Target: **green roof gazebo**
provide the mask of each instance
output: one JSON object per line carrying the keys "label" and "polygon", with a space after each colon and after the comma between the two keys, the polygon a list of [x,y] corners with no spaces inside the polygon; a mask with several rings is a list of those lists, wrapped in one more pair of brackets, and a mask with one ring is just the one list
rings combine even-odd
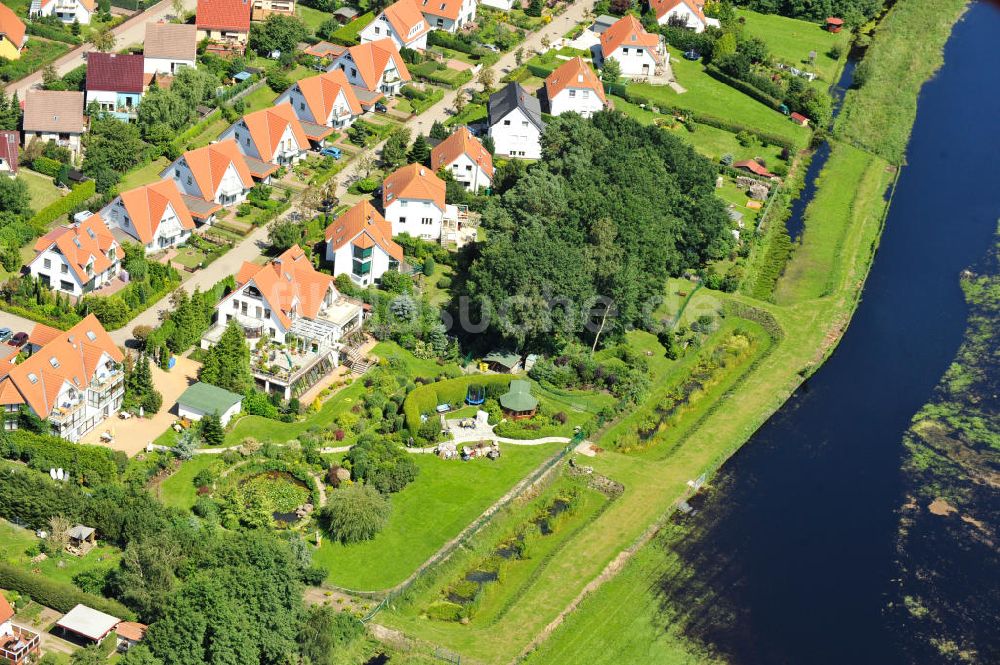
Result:
{"label": "green roof gazebo", "polygon": [[528,381],[516,379],[511,381],[509,391],[498,399],[505,414],[513,419],[521,419],[533,417],[536,412],[538,401],[531,393],[531,386]]}

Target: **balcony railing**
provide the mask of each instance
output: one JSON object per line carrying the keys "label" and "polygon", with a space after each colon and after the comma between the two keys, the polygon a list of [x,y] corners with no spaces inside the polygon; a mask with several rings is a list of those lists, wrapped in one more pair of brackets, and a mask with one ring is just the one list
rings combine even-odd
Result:
{"label": "balcony railing", "polygon": [[65,401],[60,403],[57,407],[53,409],[49,415],[50,422],[55,425],[61,425],[73,422],[76,416],[86,404],[86,399],[80,398],[74,401]]}
{"label": "balcony railing", "polygon": [[[0,658],[16,663],[26,659],[29,654],[38,652],[40,644],[40,635],[22,628],[16,625],[12,625],[12,633],[13,641],[8,638],[0,637]],[[7,638],[7,642],[3,641]]]}

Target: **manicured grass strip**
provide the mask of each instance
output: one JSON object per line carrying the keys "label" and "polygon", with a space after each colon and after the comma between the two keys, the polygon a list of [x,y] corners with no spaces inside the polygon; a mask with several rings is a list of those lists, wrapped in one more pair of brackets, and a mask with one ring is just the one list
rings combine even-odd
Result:
{"label": "manicured grass strip", "polygon": [[202,454],[194,456],[181,464],[180,468],[160,483],[158,490],[158,497],[163,504],[169,507],[175,507],[187,510],[194,506],[197,499],[197,490],[193,482],[195,476],[204,469],[209,468],[214,464],[222,465],[221,456],[213,454]]}
{"label": "manicured grass strip", "polygon": [[885,207],[883,196],[892,175],[886,161],[846,144],[834,142],[830,158],[817,180],[818,189],[805,214],[805,224],[801,243],[793,249],[792,258],[776,288],[775,299],[779,304],[788,304],[811,298],[827,296],[840,285],[844,269],[844,249],[849,237],[869,225],[877,226]]}
{"label": "manicured grass strip", "polygon": [[39,211],[63,197],[63,191],[59,190],[53,183],[52,179],[28,170],[23,167],[19,170],[17,178],[23,181],[27,184],[30,198],[32,211]]}
{"label": "manicured grass strip", "polygon": [[415,455],[421,472],[415,481],[391,498],[392,510],[387,527],[372,540],[347,546],[326,539],[314,555],[314,563],[329,569],[328,582],[355,590],[376,591],[389,588],[401,582],[505,493],[549,457],[556,453],[562,445],[518,446],[501,444],[502,457],[495,461],[479,459],[470,462],[443,460],[428,454]]}
{"label": "manicured grass strip", "polygon": [[[918,95],[923,84],[943,64],[943,49],[953,25],[968,4],[967,0],[908,0],[896,4],[881,22],[864,60],[858,67],[854,80],[864,82],[861,88],[847,92],[844,107],[834,127],[838,135],[896,164],[902,163],[917,110]],[[919,44],[919,58],[915,56],[914,44]]]}
{"label": "manicured grass strip", "polygon": [[[833,83],[839,68],[840,58],[831,58],[829,52],[835,46],[840,49],[842,57],[846,57],[852,34],[847,30],[837,33],[828,32],[821,24],[772,14],[763,14],[746,10],[737,10],[737,15],[745,20],[745,30],[747,35],[762,39],[776,60],[818,74],[826,83],[826,87]],[[812,50],[817,54],[814,63],[809,63],[809,55]]]}

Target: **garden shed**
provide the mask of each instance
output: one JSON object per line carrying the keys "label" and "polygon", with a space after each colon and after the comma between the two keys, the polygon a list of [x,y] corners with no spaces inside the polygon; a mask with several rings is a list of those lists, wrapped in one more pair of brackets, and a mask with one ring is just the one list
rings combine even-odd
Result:
{"label": "garden shed", "polygon": [[511,381],[510,390],[499,398],[499,402],[505,414],[513,419],[524,419],[534,416],[538,405],[538,400],[531,393],[531,386],[528,381],[516,379]]}
{"label": "garden shed", "polygon": [[85,554],[96,545],[96,536],[95,529],[78,523],[66,532],[67,538],[67,542],[66,549],[71,553],[80,556]]}
{"label": "garden shed", "polygon": [[217,413],[223,426],[227,425],[231,418],[241,411],[243,396],[213,385],[202,382],[197,382],[186,389],[178,399],[177,404],[178,417],[197,421],[208,414]]}
{"label": "garden shed", "polygon": [[82,604],[78,604],[57,621],[56,625],[65,633],[71,633],[92,642],[101,643],[114,629],[122,620]]}
{"label": "garden shed", "polygon": [[513,373],[518,371],[521,367],[521,359],[520,355],[506,350],[494,350],[488,354],[483,358],[483,362],[490,370],[501,373]]}
{"label": "garden shed", "polygon": [[828,17],[825,22],[827,30],[832,33],[839,33],[843,27],[844,23],[843,19],[835,17]]}

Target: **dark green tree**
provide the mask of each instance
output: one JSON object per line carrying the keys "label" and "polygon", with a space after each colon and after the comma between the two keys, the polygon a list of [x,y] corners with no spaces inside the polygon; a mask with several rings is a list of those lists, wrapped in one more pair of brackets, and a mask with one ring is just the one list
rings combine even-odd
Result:
{"label": "dark green tree", "polygon": [[250,355],[243,329],[233,320],[226,328],[219,341],[206,352],[203,364],[199,372],[199,379],[203,381],[239,394],[245,394],[253,385],[253,379],[250,370]]}
{"label": "dark green tree", "polygon": [[225,438],[225,433],[218,413],[212,413],[204,416],[199,422],[199,433],[201,437],[207,445],[218,445],[222,444]]}
{"label": "dark green tree", "polygon": [[423,134],[418,134],[408,154],[409,163],[417,163],[429,166],[431,150]]}
{"label": "dark green tree", "polygon": [[364,484],[355,484],[335,491],[329,498],[327,504],[322,510],[320,516],[321,523],[330,535],[345,544],[359,542],[372,539],[386,524],[391,508],[389,501],[378,491],[372,487]]}
{"label": "dark green tree", "polygon": [[407,150],[410,139],[410,131],[407,127],[400,126],[393,130],[389,135],[383,147],[382,154],[382,161],[387,169],[393,170],[401,166],[406,162],[407,156]]}
{"label": "dark green tree", "polygon": [[297,44],[306,38],[308,31],[303,23],[297,17],[279,14],[272,14],[262,23],[252,23],[248,43],[249,48],[263,56],[269,55],[272,51],[293,52]]}
{"label": "dark green tree", "polygon": [[268,230],[268,240],[275,252],[280,253],[288,249],[301,242],[303,238],[303,227],[288,218],[278,220],[272,223]]}
{"label": "dark green tree", "polygon": [[437,120],[435,120],[430,130],[429,137],[439,141],[448,138],[451,132],[444,124]]}

